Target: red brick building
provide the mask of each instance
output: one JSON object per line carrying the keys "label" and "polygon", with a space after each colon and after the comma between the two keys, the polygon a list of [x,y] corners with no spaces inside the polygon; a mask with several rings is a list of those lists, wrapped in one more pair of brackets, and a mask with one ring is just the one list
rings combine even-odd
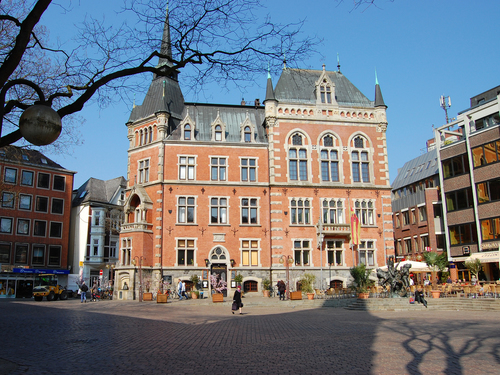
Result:
{"label": "red brick building", "polygon": [[[259,99],[250,105],[220,105],[185,102],[175,73],[170,78],[154,77],[142,105],[134,107],[127,125],[130,144],[128,152],[128,185],[125,212],[126,221],[120,235],[120,264],[115,271],[119,298],[135,298],[142,278],[142,288],[157,288],[160,276],[176,285],[179,278],[188,281],[194,273],[206,281],[209,274],[217,274],[230,285],[236,274],[242,274],[244,289],[249,292],[261,290],[263,279],[285,279],[285,257],[291,258],[290,281],[292,289],[305,272],[316,274],[316,288],[331,285],[347,285],[350,267],[361,262],[373,267],[385,265],[386,256],[393,253],[393,243],[386,138],[386,109],[378,83],[374,101],[369,100],[339,71],[329,71],[284,69],[275,88],[268,76],[266,97],[261,106]],[[361,223],[359,244],[353,244],[351,238],[351,210],[356,213]]]}
{"label": "red brick building", "polygon": [[1,196],[0,219],[0,261],[2,268],[0,275],[0,297],[31,297],[32,282],[35,273],[47,272],[60,274],[59,283],[63,285],[67,284],[68,264],[68,252],[71,202],[74,172],[69,171],[37,151],[13,146],[7,146],[0,149]]}

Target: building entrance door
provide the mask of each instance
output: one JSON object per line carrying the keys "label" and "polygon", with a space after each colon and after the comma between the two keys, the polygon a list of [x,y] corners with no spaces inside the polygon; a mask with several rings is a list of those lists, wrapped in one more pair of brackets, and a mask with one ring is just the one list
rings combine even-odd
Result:
{"label": "building entrance door", "polygon": [[[213,264],[211,268],[211,274],[216,276],[219,280],[225,281],[227,284],[227,265],[223,264]],[[227,287],[223,292],[224,297],[227,297]]]}

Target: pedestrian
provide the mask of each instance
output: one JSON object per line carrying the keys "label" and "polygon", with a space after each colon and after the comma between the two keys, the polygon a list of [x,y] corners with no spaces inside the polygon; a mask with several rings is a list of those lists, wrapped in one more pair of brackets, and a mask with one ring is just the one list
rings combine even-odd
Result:
{"label": "pedestrian", "polygon": [[233,296],[232,315],[238,308],[239,310],[239,314],[242,315],[242,310],[243,304],[241,301],[241,286],[238,286],[236,291],[235,291]]}
{"label": "pedestrian", "polygon": [[415,293],[415,301],[419,303],[422,303],[427,309],[427,302],[424,297],[424,293],[422,287],[418,287],[418,288]]}
{"label": "pedestrian", "polygon": [[181,293],[183,297],[187,300],[188,300],[188,298],[186,292],[186,283],[182,281],[181,280],[182,284],[182,289]]}
{"label": "pedestrian", "polygon": [[280,298],[280,300],[283,300],[283,302],[286,298],[286,285],[281,279],[278,284],[278,290]]}
{"label": "pedestrian", "polygon": [[97,286],[95,283],[91,290],[91,301],[96,302],[97,300]]}
{"label": "pedestrian", "polygon": [[182,292],[183,290],[183,283],[181,279],[179,279],[177,290],[178,296],[179,296],[179,300],[182,300],[183,296]]}
{"label": "pedestrian", "polygon": [[86,304],[86,292],[88,291],[88,287],[85,283],[85,281],[82,281],[82,283],[79,288],[81,293],[81,303],[85,302]]}

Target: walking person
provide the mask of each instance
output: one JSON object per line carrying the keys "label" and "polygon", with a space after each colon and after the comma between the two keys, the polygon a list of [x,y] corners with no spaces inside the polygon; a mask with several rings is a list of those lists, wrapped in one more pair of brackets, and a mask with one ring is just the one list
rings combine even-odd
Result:
{"label": "walking person", "polygon": [[182,284],[182,288],[181,293],[183,297],[187,300],[188,300],[188,297],[186,293],[186,283],[182,281],[181,280]]}
{"label": "walking person", "polygon": [[234,293],[233,298],[232,315],[238,308],[239,310],[239,314],[242,315],[242,310],[243,304],[241,300],[241,286],[238,286],[236,291]]}
{"label": "walking person", "polygon": [[177,289],[177,293],[179,297],[179,300],[182,300],[183,296],[183,283],[181,279],[180,278],[178,284]]}
{"label": "walking person", "polygon": [[85,302],[86,304],[86,292],[88,291],[88,287],[85,283],[85,281],[82,281],[82,284],[80,285],[81,297],[81,303]]}
{"label": "walking person", "polygon": [[280,300],[286,300],[286,285],[281,279],[278,283],[278,289]]}

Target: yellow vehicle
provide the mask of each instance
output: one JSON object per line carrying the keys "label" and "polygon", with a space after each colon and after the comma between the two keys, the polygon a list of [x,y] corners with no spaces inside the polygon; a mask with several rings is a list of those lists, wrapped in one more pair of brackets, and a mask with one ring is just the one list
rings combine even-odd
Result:
{"label": "yellow vehicle", "polygon": [[68,299],[68,293],[65,288],[57,284],[57,276],[53,274],[41,274],[35,276],[35,280],[33,290],[33,296],[36,301],[42,301],[43,297],[46,297],[47,301],[51,301],[59,299],[64,300]]}

